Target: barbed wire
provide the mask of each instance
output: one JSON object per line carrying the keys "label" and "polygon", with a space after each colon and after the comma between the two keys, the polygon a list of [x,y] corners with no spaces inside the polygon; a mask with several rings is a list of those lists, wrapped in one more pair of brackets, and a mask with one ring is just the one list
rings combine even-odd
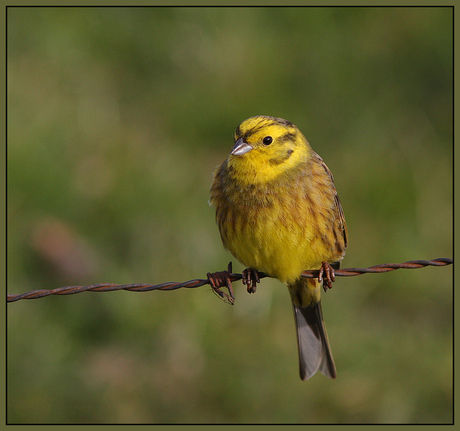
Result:
{"label": "barbed wire", "polygon": [[[245,277],[239,273],[232,273],[232,266],[230,261],[227,271],[212,273],[208,273],[206,279],[196,279],[183,282],[168,282],[156,285],[146,284],[127,284],[123,285],[108,283],[102,283],[85,286],[70,286],[62,287],[50,290],[36,290],[21,294],[7,294],[7,301],[9,303],[24,299],[36,299],[45,297],[51,295],[70,295],[88,291],[93,292],[108,292],[120,290],[139,292],[145,292],[154,290],[169,291],[176,290],[182,288],[196,288],[205,285],[211,285],[213,291],[225,301],[233,304],[234,300],[231,288],[231,282],[240,280]],[[366,268],[349,268],[334,270],[335,276],[355,276],[367,273],[382,273],[396,270],[397,269],[416,269],[428,266],[444,266],[452,264],[454,260],[447,258],[438,258],[431,260],[414,260],[401,263],[380,264]],[[320,270],[310,270],[304,271],[301,275],[307,278],[318,278]],[[230,296],[220,290],[219,287],[228,287]],[[259,271],[258,278],[261,279],[269,276]]]}

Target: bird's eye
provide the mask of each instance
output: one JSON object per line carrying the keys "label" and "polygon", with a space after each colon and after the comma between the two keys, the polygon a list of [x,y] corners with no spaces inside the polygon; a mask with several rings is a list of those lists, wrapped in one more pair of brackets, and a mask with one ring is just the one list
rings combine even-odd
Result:
{"label": "bird's eye", "polygon": [[269,145],[273,142],[273,138],[270,136],[266,136],[263,140],[263,144],[265,145]]}

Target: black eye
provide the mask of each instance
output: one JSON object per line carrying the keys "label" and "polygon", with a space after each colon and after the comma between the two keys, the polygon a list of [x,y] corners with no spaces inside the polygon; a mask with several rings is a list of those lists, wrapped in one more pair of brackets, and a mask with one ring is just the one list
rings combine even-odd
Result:
{"label": "black eye", "polygon": [[265,145],[269,145],[273,142],[273,138],[270,136],[266,136],[263,140],[263,144]]}

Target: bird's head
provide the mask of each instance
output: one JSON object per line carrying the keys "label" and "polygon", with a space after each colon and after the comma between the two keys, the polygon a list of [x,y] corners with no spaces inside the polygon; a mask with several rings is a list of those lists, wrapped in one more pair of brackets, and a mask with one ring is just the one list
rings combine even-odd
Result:
{"label": "bird's head", "polygon": [[311,149],[306,139],[297,127],[289,121],[279,118],[267,116],[255,116],[245,120],[237,127],[234,138],[235,144],[228,160],[228,165],[235,172],[235,176],[246,182],[265,182],[271,180],[293,168],[297,167],[301,161],[306,160],[311,153]]}

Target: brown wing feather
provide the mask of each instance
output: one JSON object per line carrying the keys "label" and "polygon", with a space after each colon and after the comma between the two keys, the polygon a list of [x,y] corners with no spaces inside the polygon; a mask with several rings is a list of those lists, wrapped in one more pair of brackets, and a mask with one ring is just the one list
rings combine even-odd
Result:
{"label": "brown wing feather", "polygon": [[343,249],[343,253],[347,247],[348,243],[348,233],[347,226],[342,206],[336,189],[332,172],[330,170],[323,160],[316,152],[313,156],[313,158],[317,163],[321,165],[324,170],[327,174],[331,181],[331,185],[333,190],[334,200],[335,205],[336,221],[339,223],[333,227],[338,229],[343,239],[344,244]]}

